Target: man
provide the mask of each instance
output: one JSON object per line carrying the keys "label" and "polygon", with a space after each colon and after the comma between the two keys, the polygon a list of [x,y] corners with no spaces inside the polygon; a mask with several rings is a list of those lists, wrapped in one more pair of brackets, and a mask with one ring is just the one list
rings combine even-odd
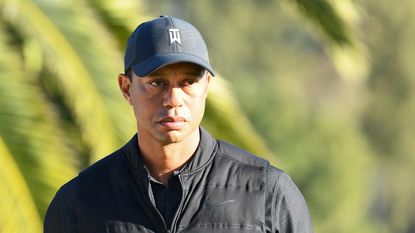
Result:
{"label": "man", "polygon": [[118,78],[119,86],[124,97],[133,108],[135,114],[138,132],[125,146],[81,172],[78,176],[63,186],[57,193],[49,207],[45,221],[45,232],[83,232],[87,233],[108,232],[293,232],[299,233],[313,232],[306,204],[302,195],[288,176],[282,171],[272,166],[266,161],[229,144],[215,139],[205,130],[199,126],[203,116],[209,83],[214,73],[209,63],[206,45],[198,30],[185,21],[167,16],[164,16],[139,25],[129,38],[125,56],[125,71]]}

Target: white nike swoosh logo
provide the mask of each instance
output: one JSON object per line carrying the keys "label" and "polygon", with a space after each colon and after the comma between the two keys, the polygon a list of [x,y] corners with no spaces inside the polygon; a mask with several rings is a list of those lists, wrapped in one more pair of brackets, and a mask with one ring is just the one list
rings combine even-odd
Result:
{"label": "white nike swoosh logo", "polygon": [[217,207],[228,204],[235,202],[235,200],[227,200],[227,201],[215,203],[211,203],[207,202],[204,203],[202,208],[207,209],[217,208]]}

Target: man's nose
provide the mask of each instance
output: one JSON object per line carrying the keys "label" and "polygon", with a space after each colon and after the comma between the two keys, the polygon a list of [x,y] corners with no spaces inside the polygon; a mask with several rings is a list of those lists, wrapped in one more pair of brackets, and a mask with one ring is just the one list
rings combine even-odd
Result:
{"label": "man's nose", "polygon": [[166,107],[170,107],[174,108],[177,107],[181,107],[183,103],[183,91],[181,88],[177,87],[172,87],[167,89],[163,99],[163,106]]}

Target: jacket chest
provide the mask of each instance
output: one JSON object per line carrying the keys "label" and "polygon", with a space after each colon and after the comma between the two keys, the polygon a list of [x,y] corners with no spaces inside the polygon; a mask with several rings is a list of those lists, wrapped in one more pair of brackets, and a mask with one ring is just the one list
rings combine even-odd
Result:
{"label": "jacket chest", "polygon": [[189,196],[188,203],[184,202],[184,209],[181,214],[177,227],[177,232],[265,232],[265,215],[265,200],[263,190],[259,189],[253,190],[245,185],[209,183],[211,184],[206,184],[201,187],[200,195],[193,196]]}
{"label": "jacket chest", "polygon": [[80,214],[80,232],[90,233],[109,232],[116,233],[181,232],[185,233],[208,232],[265,232],[265,200],[264,175],[261,169],[254,168],[244,169],[234,166],[221,167],[222,163],[213,163],[212,167],[192,176],[182,176],[181,180],[183,188],[183,198],[177,210],[177,214],[173,221],[171,230],[167,231],[164,221],[156,208],[150,199],[148,187],[144,182],[140,183],[130,182],[134,184],[122,189],[110,188],[115,191],[83,199]]}
{"label": "jacket chest", "polygon": [[[227,186],[215,185],[206,185],[199,187],[195,187],[194,193],[184,196],[183,202],[178,210],[175,226],[172,232],[184,232],[188,233],[195,232],[265,232],[264,210],[265,202],[261,190],[252,191],[241,186],[225,185]],[[93,233],[104,232],[122,233],[155,232],[166,232],[163,226],[163,221],[156,211],[152,203],[143,200],[143,202],[126,199],[122,202],[116,200],[112,202],[107,201],[115,198],[107,197],[101,200],[95,199],[94,204],[90,202],[82,208],[80,215],[80,221],[81,232],[89,232]]]}

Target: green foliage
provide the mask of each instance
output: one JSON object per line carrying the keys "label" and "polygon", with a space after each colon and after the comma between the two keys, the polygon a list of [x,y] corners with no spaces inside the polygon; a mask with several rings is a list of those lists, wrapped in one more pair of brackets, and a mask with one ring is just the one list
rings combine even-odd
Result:
{"label": "green foliage", "polygon": [[229,84],[224,79],[217,75],[211,80],[208,100],[207,98],[206,111],[202,125],[208,129],[216,138],[230,142],[240,146],[252,153],[256,153],[261,155],[269,160],[273,161],[274,159],[262,139],[253,128],[252,124],[239,109],[239,106],[234,96],[229,91]]}
{"label": "green foliage", "polygon": [[[0,56],[0,77],[3,81],[0,86],[0,131],[2,151],[1,165],[3,174],[1,199],[5,204],[17,206],[8,210],[2,217],[7,216],[16,220],[21,216],[21,220],[25,223],[25,218],[34,218],[28,223],[33,222],[33,227],[40,226],[38,221],[44,214],[47,206],[60,184],[66,181],[75,175],[75,163],[72,152],[59,128],[59,120],[53,108],[48,102],[41,87],[36,85],[37,77],[25,72],[24,64],[21,59],[21,48],[11,43],[15,40],[11,29],[1,22],[0,27],[0,47],[2,52]],[[25,232],[22,229],[31,229],[30,225],[18,224],[22,226],[20,232]],[[33,206],[38,207],[36,214],[33,210]],[[19,197],[23,198],[21,203],[17,204]],[[21,214],[28,210],[27,215]],[[11,190],[10,194],[5,192]],[[4,221],[3,217],[0,222]]]}
{"label": "green foliage", "polygon": [[307,17],[316,24],[319,25],[325,34],[337,43],[342,44],[347,44],[351,43],[350,35],[347,31],[347,27],[342,18],[338,14],[335,9],[329,1],[325,0],[294,0],[297,4],[300,10],[304,12]]}
{"label": "green foliage", "polygon": [[415,184],[412,179],[415,165],[415,153],[412,149],[415,135],[415,126],[413,122],[415,118],[415,70],[413,64],[415,60],[414,49],[415,26],[411,21],[415,12],[415,4],[411,1],[403,1],[399,4],[392,7],[389,1],[365,1],[362,6],[372,11],[366,17],[364,28],[366,29],[365,34],[371,35],[364,38],[365,42],[370,45],[370,50],[373,60],[367,83],[370,93],[367,106],[363,116],[363,126],[373,150],[378,156],[378,165],[373,178],[375,184],[374,197],[372,202],[373,216],[378,224],[388,227],[391,232],[415,232],[415,212],[412,202],[415,196]]}
{"label": "green foliage", "polygon": [[0,184],[2,188],[0,190],[0,195],[2,198],[2,207],[0,210],[0,225],[3,232],[26,232],[30,231],[41,232],[41,219],[40,217],[32,196],[28,188],[25,180],[20,170],[15,162],[13,157],[2,139],[0,137],[0,158],[2,162],[0,165]]}

